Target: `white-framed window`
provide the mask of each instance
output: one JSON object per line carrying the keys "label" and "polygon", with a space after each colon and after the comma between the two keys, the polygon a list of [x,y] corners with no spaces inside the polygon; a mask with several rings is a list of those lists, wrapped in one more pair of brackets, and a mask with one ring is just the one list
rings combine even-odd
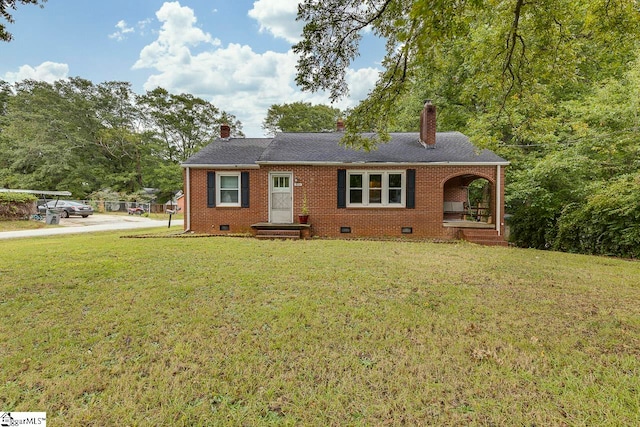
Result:
{"label": "white-framed window", "polygon": [[240,200],[240,184],[241,186],[240,172],[217,172],[216,188],[216,194],[218,202],[217,205],[222,207],[227,206],[234,207],[238,207],[241,205]]}
{"label": "white-framed window", "polygon": [[404,171],[347,171],[347,207],[405,207],[406,176]]}

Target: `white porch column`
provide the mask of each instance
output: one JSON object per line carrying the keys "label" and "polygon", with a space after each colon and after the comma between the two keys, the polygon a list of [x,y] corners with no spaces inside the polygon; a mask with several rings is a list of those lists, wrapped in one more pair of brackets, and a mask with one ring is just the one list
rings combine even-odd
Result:
{"label": "white porch column", "polygon": [[186,230],[184,231],[189,231],[191,228],[191,217],[190,219],[191,212],[190,189],[190,168],[187,166],[185,176],[186,174],[185,184],[186,188],[185,189],[185,208]]}
{"label": "white porch column", "polygon": [[496,214],[495,222],[497,231],[499,236],[501,235],[501,225],[503,220],[503,216],[501,208],[501,202],[502,204],[501,195],[501,166],[497,164],[496,189],[495,191],[496,195],[495,199],[496,201],[496,206],[495,210]]}

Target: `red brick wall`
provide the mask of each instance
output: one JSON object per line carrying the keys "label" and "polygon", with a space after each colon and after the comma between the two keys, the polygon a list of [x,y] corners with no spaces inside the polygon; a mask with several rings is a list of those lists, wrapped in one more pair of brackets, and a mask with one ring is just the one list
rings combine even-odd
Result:
{"label": "red brick wall", "polygon": [[[207,207],[207,169],[190,169],[191,218],[190,227],[193,232],[219,234],[252,232],[251,225],[260,222],[267,222],[269,217],[268,205],[269,171],[293,172],[294,181],[303,185],[293,187],[294,223],[300,211],[304,192],[306,191],[312,235],[332,237],[401,236],[419,238],[454,238],[458,230],[443,227],[443,207],[445,183],[462,175],[473,174],[487,179],[496,186],[496,166],[426,166],[394,167],[340,167],[349,170],[397,170],[416,169],[416,180],[415,209],[399,208],[337,208],[337,166],[271,166],[250,170],[250,208]],[[451,197],[466,201],[466,191],[463,198],[454,189],[456,181],[451,181],[447,186],[447,200]],[[501,200],[504,200],[504,166],[501,170]],[[401,227],[412,227],[413,234],[401,234]],[[340,234],[340,227],[351,227],[351,234]],[[220,231],[220,225],[229,225],[229,232]]]}

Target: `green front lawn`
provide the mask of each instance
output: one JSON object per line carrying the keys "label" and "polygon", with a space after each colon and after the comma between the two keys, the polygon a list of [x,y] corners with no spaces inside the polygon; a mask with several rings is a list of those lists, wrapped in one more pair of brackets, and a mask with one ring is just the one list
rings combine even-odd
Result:
{"label": "green front lawn", "polygon": [[640,425],[640,263],[630,261],[530,250],[482,247],[469,244],[321,240],[299,241],[261,241],[243,238],[120,239],[124,232],[2,241],[0,259],[0,411],[46,411],[51,425],[400,425]]}

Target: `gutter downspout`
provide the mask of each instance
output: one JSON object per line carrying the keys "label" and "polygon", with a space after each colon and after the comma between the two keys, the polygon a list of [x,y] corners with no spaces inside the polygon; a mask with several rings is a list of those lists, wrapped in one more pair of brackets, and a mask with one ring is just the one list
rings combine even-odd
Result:
{"label": "gutter downspout", "polygon": [[501,203],[501,169],[500,165],[497,165],[496,189],[496,229],[499,237],[501,234],[501,225],[503,220],[502,216]]}
{"label": "gutter downspout", "polygon": [[186,227],[185,232],[190,231],[191,227],[191,208],[190,185],[190,169],[188,166],[186,169],[186,180],[185,184],[186,188],[185,195],[185,203]]}

